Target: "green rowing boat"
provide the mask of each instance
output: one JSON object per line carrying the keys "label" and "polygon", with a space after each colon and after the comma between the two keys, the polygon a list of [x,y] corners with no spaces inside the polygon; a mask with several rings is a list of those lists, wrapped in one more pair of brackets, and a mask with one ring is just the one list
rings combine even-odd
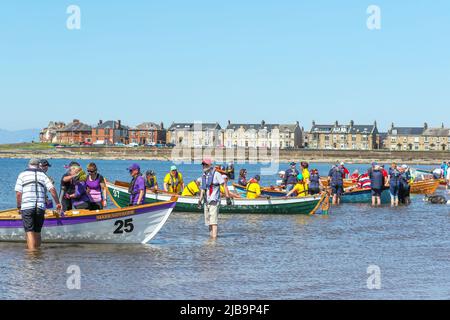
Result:
{"label": "green rowing boat", "polygon": [[[269,198],[247,199],[232,199],[232,205],[227,205],[225,199],[221,199],[221,205],[220,212],[228,214],[311,214],[317,209],[321,200],[325,198],[319,195],[315,196],[298,198]],[[129,184],[117,181],[114,183],[107,181],[106,183],[110,197],[118,207],[128,207],[130,196],[128,189]],[[183,212],[190,212],[199,213],[203,210],[198,208],[198,203],[199,197],[185,197],[179,196],[174,211]],[[146,203],[150,203],[166,201],[170,200],[175,195],[164,192],[159,192],[155,193],[147,190],[146,197]]]}

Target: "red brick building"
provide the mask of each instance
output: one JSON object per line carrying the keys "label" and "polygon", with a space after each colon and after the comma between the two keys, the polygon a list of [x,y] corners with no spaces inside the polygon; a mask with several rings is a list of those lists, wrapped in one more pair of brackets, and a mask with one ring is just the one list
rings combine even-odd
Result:
{"label": "red brick building", "polygon": [[56,143],[65,144],[82,144],[87,142],[91,142],[92,127],[83,123],[76,119],[71,123],[61,128],[56,131]]}
{"label": "red brick building", "polygon": [[137,143],[141,145],[154,144],[166,144],[166,130],[165,130],[162,122],[160,125],[152,122],[146,122],[139,125],[134,128],[129,129],[129,137],[131,143]]}
{"label": "red brick building", "polygon": [[92,129],[92,142],[101,144],[112,145],[118,143],[129,144],[129,139],[128,133],[129,127],[122,125],[121,120],[115,121],[108,121],[104,122],[100,120],[97,126]]}

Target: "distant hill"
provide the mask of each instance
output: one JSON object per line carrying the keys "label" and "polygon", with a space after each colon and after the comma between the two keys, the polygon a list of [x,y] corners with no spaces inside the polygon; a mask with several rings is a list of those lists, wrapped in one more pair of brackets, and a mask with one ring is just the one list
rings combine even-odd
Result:
{"label": "distant hill", "polygon": [[0,129],[0,144],[22,143],[23,142],[33,142],[31,141],[39,142],[39,136],[40,130],[38,129],[29,129],[25,130],[11,131]]}

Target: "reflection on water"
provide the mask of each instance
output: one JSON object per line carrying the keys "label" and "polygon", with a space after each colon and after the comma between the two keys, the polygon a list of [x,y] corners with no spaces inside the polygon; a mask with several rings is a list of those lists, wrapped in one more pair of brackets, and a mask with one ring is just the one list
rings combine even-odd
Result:
{"label": "reflection on water", "polygon": [[[201,214],[174,213],[158,235],[150,245],[75,245],[45,244],[41,251],[31,253],[26,250],[24,243],[0,243],[0,299],[327,299],[432,299],[450,299],[450,238],[447,233],[450,228],[449,206],[426,204],[418,195],[410,207],[391,208],[387,205],[375,210],[368,205],[346,205],[332,208],[330,215],[305,216],[301,215],[236,215],[220,216],[219,239],[212,241]],[[11,172],[18,172],[24,164],[10,159],[5,167],[0,159],[0,178],[6,182],[0,185],[2,209],[13,206],[15,201],[10,192],[14,182]],[[382,290],[367,290],[367,267],[374,264],[381,268]],[[101,162],[102,172],[113,179],[125,177],[124,162]],[[81,271],[81,290],[68,290],[66,283],[69,276],[67,269],[72,265],[79,266]],[[55,162],[57,168],[65,162]]]}

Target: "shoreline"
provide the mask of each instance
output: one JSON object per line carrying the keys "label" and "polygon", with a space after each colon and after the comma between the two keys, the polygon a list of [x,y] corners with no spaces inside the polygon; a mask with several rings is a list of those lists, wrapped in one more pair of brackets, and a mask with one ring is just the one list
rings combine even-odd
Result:
{"label": "shoreline", "polygon": [[356,150],[322,150],[296,149],[275,151],[274,154],[263,153],[258,161],[254,161],[256,151],[250,150],[218,149],[214,150],[206,149],[173,149],[117,148],[92,148],[78,147],[58,149],[12,148],[5,149],[0,146],[0,159],[28,159],[32,158],[98,160],[127,160],[131,161],[152,160],[179,162],[191,162],[198,161],[204,156],[210,156],[219,162],[254,163],[305,161],[319,163],[332,163],[338,161],[343,161],[349,164],[366,164],[374,161],[382,163],[393,162],[420,165],[440,165],[442,161],[450,159],[450,153],[438,151],[418,152],[379,150],[364,151]]}

